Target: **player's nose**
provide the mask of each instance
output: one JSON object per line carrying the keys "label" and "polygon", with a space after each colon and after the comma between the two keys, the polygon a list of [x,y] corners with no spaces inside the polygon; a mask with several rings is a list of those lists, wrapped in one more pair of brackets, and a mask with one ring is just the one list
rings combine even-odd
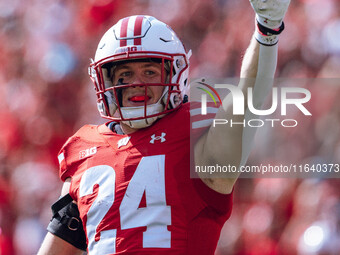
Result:
{"label": "player's nose", "polygon": [[135,75],[133,78],[133,80],[131,84],[135,85],[144,84],[145,83],[142,78],[138,75]]}

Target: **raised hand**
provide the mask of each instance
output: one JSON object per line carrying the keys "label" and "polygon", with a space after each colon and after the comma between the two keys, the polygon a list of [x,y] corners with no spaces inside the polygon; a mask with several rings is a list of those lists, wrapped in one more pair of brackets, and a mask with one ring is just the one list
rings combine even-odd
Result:
{"label": "raised hand", "polygon": [[289,4],[290,4],[290,0],[250,0],[250,2],[256,14],[256,19],[261,25],[271,29],[275,29],[280,27],[282,23],[282,21],[287,11]]}

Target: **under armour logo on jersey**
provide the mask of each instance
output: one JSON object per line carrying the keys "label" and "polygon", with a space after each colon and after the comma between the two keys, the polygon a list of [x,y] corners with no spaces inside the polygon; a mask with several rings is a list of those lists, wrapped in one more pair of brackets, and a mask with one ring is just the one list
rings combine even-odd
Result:
{"label": "under armour logo on jersey", "polygon": [[162,136],[156,136],[154,133],[151,137],[150,143],[154,144],[155,140],[160,140],[161,143],[166,141],[166,139],[164,138],[166,134],[167,133],[162,132],[161,135]]}
{"label": "under armour logo on jersey", "polygon": [[128,145],[127,144],[129,141],[131,137],[125,137],[119,140],[117,146],[118,144],[118,148],[120,148],[122,146]]}

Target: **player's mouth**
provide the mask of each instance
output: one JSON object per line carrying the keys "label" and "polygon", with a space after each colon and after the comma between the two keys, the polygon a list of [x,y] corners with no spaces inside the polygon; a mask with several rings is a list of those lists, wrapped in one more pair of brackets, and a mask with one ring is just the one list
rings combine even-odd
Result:
{"label": "player's mouth", "polygon": [[131,97],[128,100],[134,104],[137,105],[144,105],[146,100],[147,103],[151,98],[150,96],[140,95],[135,95]]}

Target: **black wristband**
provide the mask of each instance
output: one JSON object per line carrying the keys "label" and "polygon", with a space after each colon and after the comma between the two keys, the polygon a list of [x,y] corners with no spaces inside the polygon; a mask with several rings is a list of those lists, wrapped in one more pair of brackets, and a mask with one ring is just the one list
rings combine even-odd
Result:
{"label": "black wristband", "polygon": [[262,35],[267,36],[278,35],[283,31],[285,27],[284,22],[282,22],[281,26],[277,29],[271,29],[264,26],[257,21],[257,26],[258,30]]}

